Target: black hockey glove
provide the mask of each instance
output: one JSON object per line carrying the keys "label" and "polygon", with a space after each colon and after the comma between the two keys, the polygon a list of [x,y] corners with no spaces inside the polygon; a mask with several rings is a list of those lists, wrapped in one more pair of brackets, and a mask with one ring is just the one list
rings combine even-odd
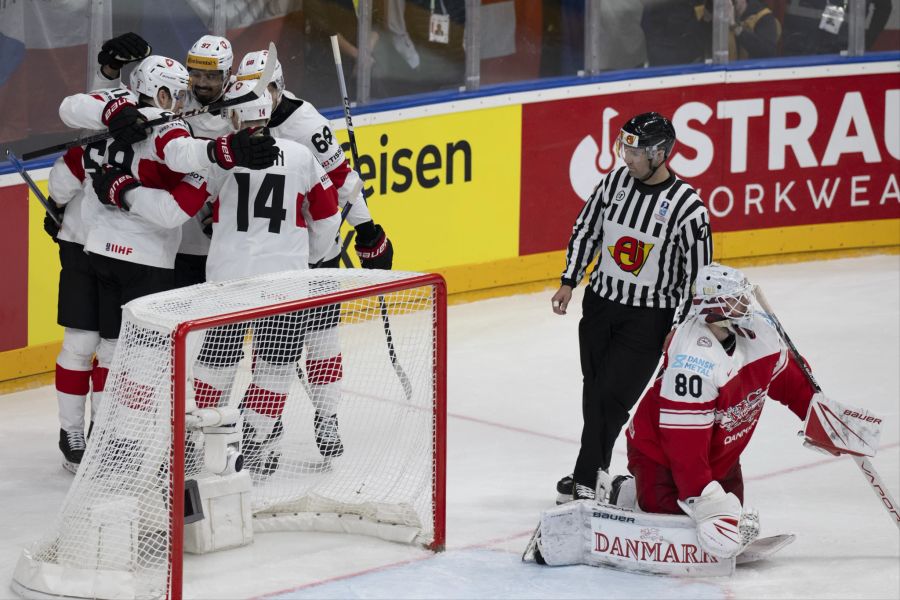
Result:
{"label": "black hockey glove", "polygon": [[148,133],[144,125],[147,120],[133,103],[124,97],[108,102],[103,111],[101,119],[117,142],[130,146],[147,138]]}
{"label": "black hockey glove", "polygon": [[387,238],[383,229],[380,225],[375,225],[371,220],[356,226],[357,238],[355,249],[363,268],[390,270],[392,266],[393,250],[391,241]]}
{"label": "black hockey glove", "polygon": [[[58,235],[61,228],[51,216],[49,212],[46,212],[44,218],[43,227],[46,233],[50,236],[53,241],[58,243]],[[57,208],[57,215],[62,218],[66,207],[65,205]],[[52,197],[48,197],[48,200],[53,203]]]}
{"label": "black hockey glove", "polygon": [[91,174],[93,187],[100,202],[106,205],[113,206],[126,211],[130,210],[130,206],[125,201],[124,193],[141,185],[137,180],[128,173],[115,167],[105,165],[102,172],[96,172]]}
{"label": "black hockey glove", "polygon": [[235,133],[220,137],[208,143],[207,153],[210,160],[227,170],[237,167],[243,167],[256,170],[268,168],[274,164],[280,152],[267,128],[247,128]]}
{"label": "black hockey glove", "polygon": [[152,48],[146,41],[137,34],[129,32],[106,41],[102,46],[97,59],[99,64],[119,71],[126,64],[144,59],[151,54]]}

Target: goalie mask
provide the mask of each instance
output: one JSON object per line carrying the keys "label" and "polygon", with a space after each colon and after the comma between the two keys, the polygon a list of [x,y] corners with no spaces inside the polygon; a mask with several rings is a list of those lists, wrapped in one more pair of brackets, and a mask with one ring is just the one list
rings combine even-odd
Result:
{"label": "goalie mask", "polygon": [[707,323],[724,325],[731,323],[743,328],[748,328],[752,325],[753,313],[752,302],[753,286],[740,270],[713,262],[701,268],[696,277],[691,308],[688,315],[703,315]]}
{"label": "goalie mask", "polygon": [[[624,161],[626,150],[634,151],[641,150],[646,154],[650,171],[649,175],[641,180],[645,181],[652,177],[656,170],[666,162],[674,147],[676,139],[675,129],[669,119],[655,112],[651,112],[638,115],[629,120],[622,128],[615,142],[615,154]],[[660,150],[664,153],[662,159],[657,159],[657,155]]]}
{"label": "goalie mask", "polygon": [[[172,59],[162,56],[154,55],[146,58],[133,70],[130,76],[130,88],[136,94],[146,96],[150,98],[154,106],[169,111],[177,111],[185,98],[188,86],[188,73],[184,66]],[[166,89],[171,97],[168,107],[159,103],[158,93],[160,89]]]}
{"label": "goalie mask", "polygon": [[[249,53],[244,56],[237,71],[236,76],[237,81],[258,80],[264,70],[268,57],[268,49]],[[272,84],[276,89],[272,96],[276,105],[281,95],[285,88],[283,71],[280,62],[276,58],[276,63],[272,79],[270,85],[270,93]]]}
{"label": "goalie mask", "polygon": [[[242,129],[245,123],[260,121],[268,121],[271,116],[273,108],[272,97],[268,89],[263,89],[258,98],[226,108],[222,111],[222,116],[228,120],[236,131]],[[224,96],[228,100],[242,96],[253,90],[257,84],[256,80],[235,81]]]}

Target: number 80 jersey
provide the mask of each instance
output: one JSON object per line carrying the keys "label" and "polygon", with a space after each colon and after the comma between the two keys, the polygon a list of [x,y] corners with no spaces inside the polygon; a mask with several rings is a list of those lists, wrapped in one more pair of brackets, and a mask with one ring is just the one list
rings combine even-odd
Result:
{"label": "number 80 jersey", "polygon": [[263,171],[240,168],[224,170],[214,165],[208,173],[208,190],[213,198],[213,233],[207,265],[207,280],[213,282],[234,278],[293,269],[306,269],[310,263],[318,262],[333,244],[341,222],[336,189],[319,163],[309,150],[300,144],[283,138],[275,138],[280,154],[275,164]]}

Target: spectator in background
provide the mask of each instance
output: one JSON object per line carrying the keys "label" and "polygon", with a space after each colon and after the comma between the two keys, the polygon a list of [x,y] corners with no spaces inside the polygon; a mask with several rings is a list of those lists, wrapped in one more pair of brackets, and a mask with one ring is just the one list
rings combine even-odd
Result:
{"label": "spectator in background", "polygon": [[[731,0],[725,4],[726,16],[729,26],[729,61],[776,57],[778,50],[778,44],[781,34],[781,24],[771,10],[760,0]],[[707,44],[712,45],[713,0],[705,0],[702,19],[706,26]]]}
{"label": "spectator in background", "polygon": [[[849,17],[843,1],[835,0],[786,0],[784,22],[783,55],[837,54],[848,48],[848,29]],[[892,0],[867,0],[866,5],[866,20],[868,24],[865,37],[866,50],[871,49],[885,26],[890,15],[892,7]],[[831,14],[830,18],[822,18],[827,11]]]}
{"label": "spectator in background", "polygon": [[644,7],[642,2],[633,0],[606,0],[600,4],[601,29],[600,40],[600,69],[605,70],[615,70],[644,67],[647,60],[647,50],[642,22]]}
{"label": "spectator in background", "polygon": [[641,24],[646,41],[646,49],[649,66],[677,65],[703,61],[706,55],[708,35],[702,22],[703,1],[691,0],[643,0],[644,9]]}

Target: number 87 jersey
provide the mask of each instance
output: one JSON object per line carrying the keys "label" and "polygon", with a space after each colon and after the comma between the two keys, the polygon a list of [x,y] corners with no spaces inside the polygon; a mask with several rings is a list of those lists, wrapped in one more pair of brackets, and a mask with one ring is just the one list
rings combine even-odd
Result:
{"label": "number 87 jersey", "polygon": [[213,200],[213,233],[207,266],[207,280],[213,282],[234,278],[286,270],[307,269],[309,264],[318,262],[333,245],[341,222],[337,193],[330,179],[312,153],[301,144],[281,138],[275,138],[280,154],[274,165],[264,170],[252,170],[238,167],[227,171],[213,165],[208,172],[208,189]]}

